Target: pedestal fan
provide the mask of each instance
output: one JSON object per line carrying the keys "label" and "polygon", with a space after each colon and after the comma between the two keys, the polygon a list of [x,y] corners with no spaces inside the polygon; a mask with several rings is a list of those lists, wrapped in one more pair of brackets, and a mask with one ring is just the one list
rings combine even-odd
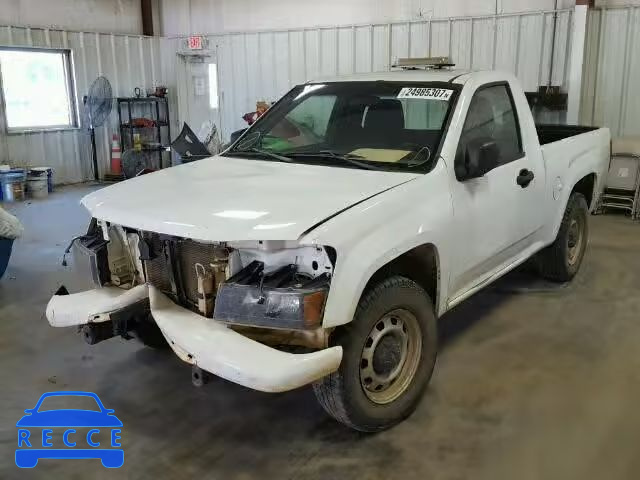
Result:
{"label": "pedestal fan", "polygon": [[113,103],[111,84],[105,76],[99,76],[91,85],[87,96],[84,97],[84,101],[85,109],[91,141],[93,171],[95,180],[99,182],[99,175],[95,134],[95,128],[102,126],[110,115]]}

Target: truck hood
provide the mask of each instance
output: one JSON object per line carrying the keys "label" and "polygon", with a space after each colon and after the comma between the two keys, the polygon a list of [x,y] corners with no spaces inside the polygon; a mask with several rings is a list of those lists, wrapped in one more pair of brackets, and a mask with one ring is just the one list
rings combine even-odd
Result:
{"label": "truck hood", "polygon": [[384,191],[417,178],[416,174],[374,171],[345,168],[294,164],[217,156],[131,179],[96,191],[83,198],[82,203],[95,218],[131,228],[205,241],[271,240],[297,240],[303,233],[337,213]]}

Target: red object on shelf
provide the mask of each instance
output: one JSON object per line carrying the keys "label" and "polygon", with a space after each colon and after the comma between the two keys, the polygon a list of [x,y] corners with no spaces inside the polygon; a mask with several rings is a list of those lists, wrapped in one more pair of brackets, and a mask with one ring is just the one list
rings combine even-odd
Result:
{"label": "red object on shelf", "polygon": [[152,128],[156,126],[156,122],[153,120],[146,118],[141,117],[139,118],[135,118],[131,119],[131,126],[142,128]]}
{"label": "red object on shelf", "polygon": [[113,174],[117,175],[121,175],[122,173],[121,150],[118,137],[115,133],[112,138],[111,161],[111,170]]}

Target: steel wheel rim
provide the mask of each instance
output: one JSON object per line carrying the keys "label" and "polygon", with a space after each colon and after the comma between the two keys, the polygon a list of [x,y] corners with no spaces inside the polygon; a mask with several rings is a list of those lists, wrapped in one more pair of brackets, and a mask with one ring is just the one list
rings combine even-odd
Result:
{"label": "steel wheel rim", "polygon": [[396,309],[386,314],[376,322],[365,341],[360,360],[360,382],[365,395],[374,403],[383,405],[393,402],[403,394],[411,383],[419,366],[422,350],[422,336],[418,321],[414,314],[404,309]]}
{"label": "steel wheel rim", "polygon": [[568,231],[567,246],[567,262],[572,266],[576,264],[579,258],[584,238],[584,226],[582,220],[575,218],[571,220]]}

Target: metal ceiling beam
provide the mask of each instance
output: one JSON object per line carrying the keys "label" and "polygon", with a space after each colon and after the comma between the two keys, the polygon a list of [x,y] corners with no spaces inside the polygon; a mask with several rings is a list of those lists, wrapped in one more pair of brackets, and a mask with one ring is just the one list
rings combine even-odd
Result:
{"label": "metal ceiling beam", "polygon": [[141,0],[141,7],[142,25],[143,35],[150,36],[154,36],[153,19],[153,13],[152,0]]}

